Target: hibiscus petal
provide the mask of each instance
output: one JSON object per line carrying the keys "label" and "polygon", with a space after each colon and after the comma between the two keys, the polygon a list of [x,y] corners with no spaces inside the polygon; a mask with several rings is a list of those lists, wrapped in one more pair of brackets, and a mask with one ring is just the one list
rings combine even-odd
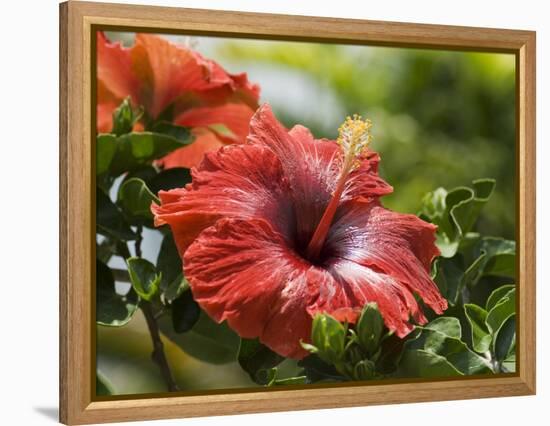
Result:
{"label": "hibiscus petal", "polygon": [[191,50],[175,44],[159,36],[148,34],[137,33],[135,39],[135,43],[131,50],[131,55],[133,66],[133,71],[139,78],[142,84],[141,91],[141,98],[151,116],[156,117],[183,92],[198,88],[202,88],[205,84],[205,79],[207,75],[207,66]]}
{"label": "hibiscus petal", "polygon": [[313,267],[289,249],[285,240],[264,220],[221,219],[215,225],[204,230],[184,254],[185,275],[190,284],[194,298],[207,313],[218,322],[226,321],[243,338],[259,338],[262,343],[283,356],[300,359],[308,353],[300,347],[300,340],[309,340],[311,328],[311,318],[307,311],[307,306],[311,292],[307,287],[315,284],[307,272]]}
{"label": "hibiscus petal", "polygon": [[119,43],[113,43],[108,40],[102,31],[97,31],[97,77],[102,86],[101,90],[98,90],[98,104],[116,99],[121,100],[130,95],[134,102],[138,101],[139,87],[139,83],[132,69],[132,60],[130,54],[130,49],[125,48]]}
{"label": "hibiscus petal", "polygon": [[[337,260],[331,264],[329,269],[344,290],[348,294],[349,306],[343,306],[339,308],[332,303],[332,307],[337,314],[343,310],[347,313],[346,319],[351,322],[356,321],[363,306],[370,302],[376,302],[388,330],[395,331],[399,337],[403,337],[412,331],[414,327],[409,321],[410,315],[419,323],[425,323],[426,319],[421,312],[417,302],[409,289],[389,275],[347,260]],[[324,310],[331,312],[325,306]]]}
{"label": "hibiscus petal", "polygon": [[214,133],[206,129],[199,128],[191,130],[195,138],[192,144],[175,150],[158,161],[157,164],[165,169],[177,167],[191,168],[200,164],[206,153],[214,152],[225,145],[221,139]]}
{"label": "hibiscus petal", "polygon": [[165,168],[178,167],[190,168],[199,165],[206,153],[215,151],[227,143],[243,143],[248,133],[250,119],[255,111],[243,104],[227,104],[217,107],[203,107],[193,108],[179,115],[175,120],[176,124],[193,128],[195,140],[191,145],[178,149],[157,162]]}
{"label": "hibiscus petal", "polygon": [[[251,119],[249,142],[267,146],[275,152],[280,159],[291,186],[296,210],[298,242],[304,248],[308,244],[334,192],[341,170],[341,149],[336,142],[325,139],[316,140],[308,129],[302,126],[296,126],[289,132],[278,122],[268,104],[263,104]],[[373,153],[362,158],[360,168],[348,179],[349,183],[343,195],[343,200],[359,197],[370,198],[390,193],[393,189],[377,175],[378,156]]]}
{"label": "hibiscus petal", "polygon": [[[425,222],[413,215],[395,213],[382,207],[378,203],[350,202],[342,206],[327,238],[324,255],[328,264],[346,260],[391,277],[394,281],[390,287],[399,286],[419,295],[427,305],[440,315],[447,308],[447,304],[429,274],[431,262],[435,256],[439,255],[439,251],[435,245],[435,225]],[[421,319],[421,315],[412,309],[411,314]]]}
{"label": "hibiscus petal", "polygon": [[[246,78],[239,75],[235,79],[229,74],[216,62],[206,59],[198,53],[184,46],[173,43],[159,36],[148,34],[137,34],[135,44],[131,50],[131,56],[133,64],[133,70],[143,84],[141,96],[147,101],[146,105],[149,112],[153,117],[157,117],[162,111],[179,97],[188,92],[193,92],[207,100],[221,102],[226,101],[235,91],[240,90],[247,94],[247,100],[252,101],[255,94],[259,94],[259,87],[250,84]],[[250,102],[250,106],[254,107],[254,102]]]}
{"label": "hibiscus petal", "polygon": [[248,105],[228,103],[220,106],[212,107],[201,107],[193,108],[181,114],[174,120],[176,124],[189,127],[209,127],[224,143],[243,143],[249,132],[249,124],[254,112]]}
{"label": "hibiscus petal", "polygon": [[213,153],[207,153],[199,167],[192,170],[193,183],[184,188],[160,192],[161,206],[152,206],[156,225],[170,224],[181,255],[198,234],[217,220],[224,217],[242,218],[246,219],[256,217],[266,219],[291,241],[294,221],[293,212],[288,195],[288,185],[278,158],[267,147],[247,145],[228,145]]}

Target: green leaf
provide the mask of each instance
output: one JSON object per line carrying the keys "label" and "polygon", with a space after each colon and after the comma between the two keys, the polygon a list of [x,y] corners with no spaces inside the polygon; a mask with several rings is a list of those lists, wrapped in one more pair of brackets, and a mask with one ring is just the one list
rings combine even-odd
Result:
{"label": "green leaf", "polygon": [[474,304],[465,304],[464,307],[465,313],[471,327],[472,337],[472,342],[474,350],[479,353],[484,353],[489,351],[492,340],[492,336],[486,324],[487,312],[482,308]]}
{"label": "green leaf", "polygon": [[131,229],[122,213],[118,208],[100,188],[97,188],[96,195],[96,221],[97,231],[102,235],[125,241],[137,238],[135,232]]}
{"label": "green leaf", "polygon": [[429,351],[419,349],[413,350],[405,351],[403,355],[397,372],[397,376],[404,377],[412,377],[416,378],[420,377],[425,378],[437,378],[459,376],[464,375],[456,368],[444,357]]}
{"label": "green leaf", "polygon": [[489,237],[481,238],[470,233],[467,237],[461,240],[460,252],[452,258],[439,258],[433,269],[435,273],[434,279],[443,296],[454,306],[458,301],[463,289],[467,286],[471,291],[483,276],[515,276],[515,243],[511,241]]}
{"label": "green leaf", "polygon": [[476,284],[482,274],[484,266],[486,262],[487,253],[483,252],[472,262],[464,272],[461,278],[459,289],[460,290],[467,286],[472,286]]}
{"label": "green leaf", "polygon": [[163,289],[161,281],[161,287],[164,303],[172,303],[176,299],[183,293],[189,289],[189,285],[188,281],[184,278],[183,273],[180,273],[172,282],[167,284]]}
{"label": "green leaf", "polygon": [[172,320],[173,328],[176,333],[184,333],[192,329],[199,319],[200,313],[200,307],[193,299],[191,291],[188,290],[175,300],[173,302],[171,306]]}
{"label": "green leaf", "polygon": [[160,158],[177,149],[192,143],[193,140],[191,136],[185,140],[178,139],[169,135],[152,132],[134,132],[121,135],[116,140],[116,150],[109,167],[109,173],[114,176],[133,171],[150,163],[154,160]]}
{"label": "green leaf", "polygon": [[364,307],[356,326],[358,341],[361,346],[362,346],[369,356],[371,356],[378,350],[384,327],[383,319],[379,311],[376,303],[369,303]]}
{"label": "green leaf", "polygon": [[108,171],[111,163],[116,151],[117,146],[116,143],[116,136],[112,134],[101,134],[97,136],[96,151],[96,172],[97,176],[102,175]]}
{"label": "green leaf", "polygon": [[183,188],[186,184],[191,182],[191,174],[188,168],[171,168],[162,171],[147,182],[148,186],[153,193],[157,195],[160,190],[165,190],[165,191],[176,188]]}
{"label": "green leaf", "polygon": [[285,358],[272,351],[264,345],[260,343],[258,339],[241,339],[239,348],[238,357],[239,364],[249,375],[254,382],[263,385],[269,384],[265,381],[264,374],[259,374],[260,371],[271,369],[281,363]]}
{"label": "green leaf", "polygon": [[504,295],[492,308],[488,313],[486,322],[491,332],[496,335],[502,326],[509,318],[515,314],[515,307],[516,302],[515,295],[515,288]]}
{"label": "green leaf", "polygon": [[163,293],[163,297],[166,302],[170,303],[175,299],[187,288],[188,284],[182,273],[182,262],[180,257],[172,235],[171,233],[167,233],[162,241],[159,253],[156,261],[157,269],[162,275],[160,287]]}
{"label": "green leaf", "polygon": [[104,374],[97,370],[96,375],[96,396],[104,396],[113,395],[116,393],[112,384],[107,378]]}
{"label": "green leaf", "polygon": [[496,337],[495,344],[495,348],[494,352],[497,360],[502,361],[514,354],[516,335],[516,317],[517,316],[513,315],[507,319],[500,329]]}
{"label": "green leaf", "polygon": [[307,383],[343,381],[344,379],[342,375],[335,370],[334,366],[325,362],[315,354],[313,354],[304,358],[298,362],[298,366],[302,367],[307,378]]}
{"label": "green leaf", "polygon": [[136,257],[132,257],[126,260],[126,261],[132,285],[137,294],[143,299],[147,301],[151,301],[154,295],[157,293],[161,278],[161,274],[157,273],[154,265],[148,261],[144,259]]}
{"label": "green leaf", "polygon": [[498,288],[493,291],[487,300],[486,305],[486,310],[489,311],[508,293],[512,290],[516,288],[514,284],[508,284],[510,285],[505,285]]}
{"label": "green leaf", "polygon": [[472,229],[482,208],[487,202],[494,191],[495,183],[495,179],[481,179],[473,181],[473,193],[471,198],[463,199],[456,203],[449,203],[449,196],[447,196],[447,203],[454,205],[450,211],[450,215],[454,221],[455,227],[455,233],[463,236]]}
{"label": "green leaf", "polygon": [[501,363],[502,368],[504,368],[506,373],[507,372],[515,372],[516,370],[516,358],[515,354],[512,354]]}
{"label": "green leaf", "polygon": [[419,213],[420,216],[431,222],[440,222],[443,218],[445,214],[446,210],[446,201],[447,191],[443,188],[440,187],[433,191],[428,193],[422,198],[422,202],[421,209]]}
{"label": "green leaf", "polygon": [[456,318],[452,317],[439,317],[427,324],[423,328],[425,329],[439,332],[451,338],[460,339],[462,334],[461,329],[460,321]]}
{"label": "green leaf", "polygon": [[165,336],[188,354],[197,359],[214,364],[223,364],[236,361],[240,340],[238,336],[224,323],[218,324],[209,318],[207,314],[201,311],[199,319],[192,329],[185,333],[181,334],[175,332],[170,318],[166,316],[161,317],[158,321],[160,329]]}
{"label": "green leaf", "polygon": [[486,253],[487,255],[483,267],[483,271],[484,275],[490,275],[515,278],[515,269],[516,263],[515,259],[516,253],[516,245],[515,241],[502,239],[502,238],[486,237],[481,239],[477,250],[480,253]]}
{"label": "green leaf", "polygon": [[148,188],[144,181],[138,178],[132,178],[127,180],[120,186],[118,194],[118,204],[128,216],[134,219],[144,219],[151,220],[153,216],[151,210],[151,204],[154,203],[160,204],[159,200]]}
{"label": "green leaf", "polygon": [[318,356],[326,362],[334,364],[338,362],[343,358],[345,347],[346,334],[347,332],[346,327],[341,323],[328,314],[316,314],[313,320],[311,337],[312,339],[312,343],[318,350]]}
{"label": "green leaf", "polygon": [[438,259],[436,269],[436,275],[434,279],[443,296],[449,301],[451,305],[456,304],[461,288],[462,283],[463,271],[459,265],[456,258],[449,259],[442,257]]}
{"label": "green leaf", "polygon": [[103,263],[98,260],[96,262],[96,322],[101,325],[117,327],[125,325],[130,321],[138,307],[138,297],[132,288],[126,295],[121,295],[116,292],[114,279],[111,270]]}
{"label": "green leaf", "polygon": [[122,182],[123,183],[133,178],[139,178],[145,182],[150,189],[149,183],[154,177],[158,175],[157,169],[152,165],[145,165],[136,169],[131,172],[126,173]]}
{"label": "green leaf", "polygon": [[420,216],[439,226],[436,238],[436,243],[443,257],[450,258],[456,254],[462,240],[472,229],[482,208],[488,201],[495,187],[495,181],[491,179],[474,180],[471,187],[459,187],[447,192],[443,188],[439,188],[433,192],[429,193],[423,198]]}
{"label": "green leaf", "polygon": [[135,123],[140,119],[143,114],[143,109],[141,108],[134,110],[131,105],[129,96],[122,101],[122,102],[113,113],[113,128],[112,132],[118,136],[125,133],[129,133],[132,129]]}
{"label": "green leaf", "polygon": [[159,121],[153,125],[152,130],[153,132],[163,134],[169,136],[183,144],[188,144],[192,139],[192,135],[190,131],[187,127],[180,126],[172,123],[168,121]]}
{"label": "green leaf", "polygon": [[491,368],[487,360],[469,349],[465,343],[458,339],[459,332],[457,331],[458,325],[457,326],[458,319],[454,318],[449,321],[442,321],[443,316],[422,328],[417,337],[407,341],[405,345],[404,355],[410,351],[419,350],[426,351],[442,357],[456,369],[466,375],[490,372]]}

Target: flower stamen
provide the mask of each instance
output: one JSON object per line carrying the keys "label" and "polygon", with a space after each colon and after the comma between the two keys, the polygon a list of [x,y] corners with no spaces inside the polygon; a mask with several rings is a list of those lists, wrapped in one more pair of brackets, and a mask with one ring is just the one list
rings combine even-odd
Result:
{"label": "flower stamen", "polygon": [[343,161],[341,170],[336,187],[319,223],[310,241],[306,250],[306,257],[312,261],[318,258],[325,241],[345,186],[348,176],[359,164],[359,157],[363,154],[370,144],[372,139],[370,132],[372,125],[371,121],[367,119],[363,120],[361,116],[354,114],[352,118],[348,116],[344,122],[339,128],[339,135],[336,142],[341,146],[343,153]]}

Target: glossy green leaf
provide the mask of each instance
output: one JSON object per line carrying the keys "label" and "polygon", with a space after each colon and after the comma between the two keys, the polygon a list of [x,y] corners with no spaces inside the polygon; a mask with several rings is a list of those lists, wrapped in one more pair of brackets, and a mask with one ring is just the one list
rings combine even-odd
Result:
{"label": "glossy green leaf", "polygon": [[457,325],[458,319],[454,318],[450,321],[442,321],[442,317],[435,321],[425,327],[423,327],[417,337],[407,341],[404,349],[403,356],[410,351],[420,350],[429,352],[442,357],[456,369],[465,375],[486,373],[491,371],[491,367],[487,360],[469,349],[465,343],[458,339]]}
{"label": "glossy green leaf", "polygon": [[484,353],[489,351],[492,340],[492,336],[486,324],[487,312],[486,310],[474,304],[465,304],[464,308],[466,316],[470,324],[472,341],[474,350],[479,353]]}
{"label": "glossy green leaf", "polygon": [[175,333],[184,333],[192,329],[199,319],[200,313],[200,307],[193,299],[191,291],[187,290],[181,296],[174,300],[171,306],[172,323]]}
{"label": "glossy green leaf", "polygon": [[451,305],[456,304],[462,284],[462,278],[464,273],[456,258],[449,259],[443,257],[438,259],[436,273],[434,279],[443,296],[449,301]]}
{"label": "glossy green leaf", "polygon": [[495,356],[497,360],[502,361],[514,354],[516,335],[516,315],[510,316],[501,327],[496,337],[494,350]]}
{"label": "glossy green leaf", "polygon": [[463,236],[472,229],[477,219],[482,208],[487,202],[494,191],[495,183],[495,179],[481,179],[473,181],[473,193],[471,198],[463,199],[456,203],[449,203],[449,196],[447,196],[447,204],[453,204],[450,214],[454,222],[455,228],[455,237],[457,233],[458,235]]}
{"label": "glossy green leaf", "polygon": [[489,328],[494,335],[496,335],[502,326],[509,318],[515,314],[516,303],[515,292],[515,288],[504,295],[491,309],[488,313],[486,322]]}
{"label": "glossy green leaf", "polygon": [[193,139],[190,133],[188,138],[184,140],[160,133],[150,132],[134,132],[124,134],[116,138],[116,150],[110,163],[109,168],[109,173],[115,177],[125,172],[133,171],[150,163],[154,160],[160,158],[177,149],[192,143]]}
{"label": "glossy green leaf", "polygon": [[138,297],[132,288],[126,295],[118,294],[115,289],[115,284],[112,272],[104,263],[98,260],[96,263],[96,322],[101,325],[117,327],[125,325],[130,321],[138,307]]}
{"label": "glossy green leaf", "polygon": [[440,187],[433,191],[426,194],[422,199],[422,206],[419,215],[424,218],[431,222],[440,222],[443,218],[446,212],[446,201],[447,191],[443,188]]}
{"label": "glossy green leaf", "polygon": [[474,180],[471,187],[459,187],[449,191],[440,188],[433,192],[426,195],[423,200],[420,216],[438,225],[438,231],[436,237],[436,243],[440,250],[443,257],[450,258],[456,254],[462,240],[472,229],[483,207],[489,199],[495,187],[495,181],[491,179]]}
{"label": "glossy green leaf", "polygon": [[163,293],[163,297],[166,302],[170,303],[182,293],[188,285],[182,273],[182,262],[180,257],[172,235],[171,233],[167,233],[163,239],[157,259],[157,269],[162,275],[160,288]]}
{"label": "glossy green leaf", "polygon": [[281,363],[285,358],[277,354],[264,345],[260,343],[258,339],[241,339],[238,354],[238,360],[239,364],[249,375],[252,380],[257,383],[265,386],[267,383],[264,377],[259,372],[263,370],[269,370]]}
{"label": "glossy green leaf", "polygon": [[503,372],[512,372],[512,373],[516,371],[516,357],[514,353],[513,355],[511,355],[507,358],[501,363],[501,367],[506,371]]}
{"label": "glossy green leaf", "polygon": [[188,281],[184,277],[182,272],[170,283],[166,283],[168,284],[163,288],[161,280],[161,288],[163,299],[165,303],[171,303],[183,293],[189,289],[189,285]]}
{"label": "glossy green leaf", "polygon": [[119,209],[100,188],[97,188],[96,195],[96,226],[99,233],[105,236],[125,241],[136,239],[136,234],[130,227],[121,211]]}
{"label": "glossy green leaf", "polygon": [[469,265],[462,275],[459,290],[467,286],[471,286],[475,285],[483,273],[483,269],[486,262],[487,254],[483,252]]}
{"label": "glossy green leaf", "polygon": [[132,178],[127,180],[120,186],[118,194],[118,204],[128,217],[139,219],[152,219],[151,204],[154,203],[160,204],[160,202],[156,196],[151,192],[143,180],[136,178]]}
{"label": "glossy green leaf", "polygon": [[154,265],[148,261],[144,259],[136,257],[132,257],[126,260],[128,271],[132,285],[137,294],[143,299],[150,302],[157,292],[158,290],[161,278],[161,273],[157,273]]}
{"label": "glossy green leaf", "polygon": [[169,136],[183,144],[188,144],[192,139],[192,135],[189,129],[185,127],[174,124],[169,121],[159,121],[154,124],[151,130],[156,133],[163,134]]}
{"label": "glossy green leaf", "polygon": [[460,339],[462,332],[460,322],[457,318],[451,317],[439,317],[422,327],[425,329],[439,332],[451,338]]}
{"label": "glossy green leaf", "polygon": [[332,382],[344,380],[343,376],[336,371],[333,365],[325,362],[317,355],[313,354],[304,358],[298,362],[298,366],[302,367],[307,378],[307,383],[326,382]]}
{"label": "glossy green leaf", "polygon": [[97,136],[96,143],[96,172],[97,176],[102,175],[108,171],[111,163],[116,151],[117,146],[116,143],[116,136],[112,134],[101,134]]}
{"label": "glossy green leaf", "polygon": [[515,278],[516,270],[516,245],[515,241],[502,239],[503,238],[485,237],[480,242],[478,249],[481,252],[487,253],[486,260],[484,266],[484,274],[498,276]]}
{"label": "glossy green leaf", "polygon": [[493,291],[487,300],[486,305],[486,310],[489,311],[508,293],[512,290],[516,288],[514,284],[508,284],[510,285],[505,285],[498,288]]}
{"label": "glossy green leaf", "polygon": [[399,377],[408,377],[437,378],[459,376],[464,375],[456,368],[444,357],[430,351],[419,349],[414,350],[408,350],[404,352],[396,375]]}
{"label": "glossy green leaf", "polygon": [[165,190],[165,191],[176,188],[182,188],[192,180],[190,170],[186,168],[171,168],[162,171],[148,181],[147,184],[151,191],[156,195],[161,190]]}
{"label": "glossy green leaf", "polygon": [[160,329],[164,335],[188,354],[200,360],[214,364],[225,364],[236,360],[240,342],[240,338],[224,323],[218,324],[208,317],[202,310],[199,319],[192,329],[185,333],[181,334],[175,332],[171,319],[166,316],[161,317],[158,321]]}

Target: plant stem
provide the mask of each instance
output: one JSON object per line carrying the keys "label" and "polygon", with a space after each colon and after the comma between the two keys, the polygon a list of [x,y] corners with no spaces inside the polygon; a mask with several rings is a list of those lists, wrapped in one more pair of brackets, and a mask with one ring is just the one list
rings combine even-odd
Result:
{"label": "plant stem", "polygon": [[140,225],[138,226],[137,227],[137,236],[135,242],[135,256],[141,258],[142,256],[141,245],[142,239],[143,239],[141,234],[142,234],[143,227]]}
{"label": "plant stem", "polygon": [[158,325],[153,312],[151,303],[143,300],[140,303],[140,307],[145,317],[152,341],[153,345],[152,359],[158,366],[169,391],[171,392],[180,390],[179,389],[172,375],[164,350],[164,346],[161,339]]}
{"label": "plant stem", "polygon": [[[161,337],[156,317],[153,311],[152,304],[148,301],[141,299],[139,305],[144,315],[153,344],[152,358],[159,368],[168,390],[171,392],[179,390],[171,372],[164,350],[164,346]],[[137,226],[137,233],[138,235],[135,241],[135,255],[141,258],[142,254],[141,248],[142,236],[142,226]]]}

